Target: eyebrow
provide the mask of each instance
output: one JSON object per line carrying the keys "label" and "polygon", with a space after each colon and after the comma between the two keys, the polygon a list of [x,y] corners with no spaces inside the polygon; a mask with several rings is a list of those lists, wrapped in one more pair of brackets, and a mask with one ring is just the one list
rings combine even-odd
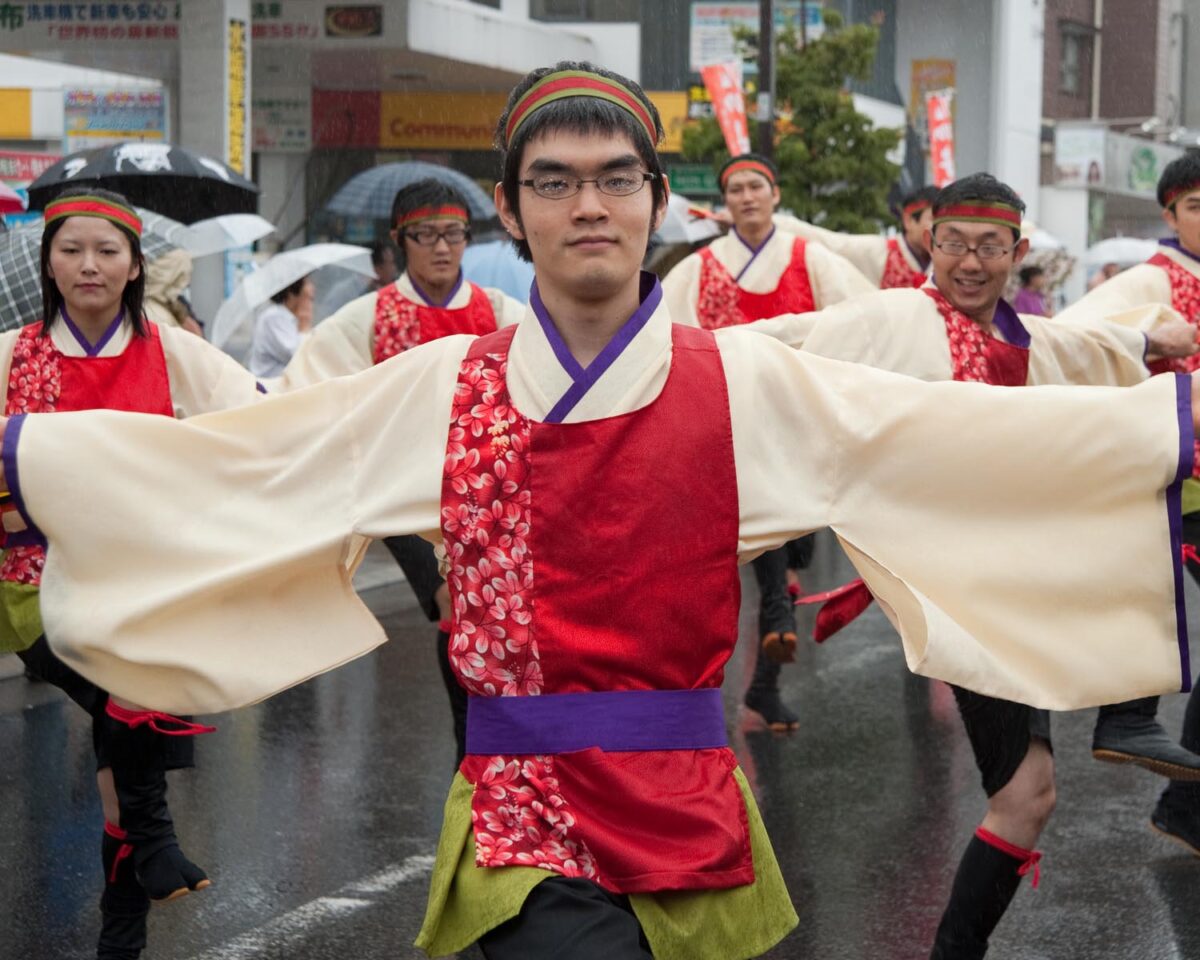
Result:
{"label": "eyebrow", "polygon": [[[550,158],[538,158],[530,163],[528,172],[533,173],[576,173],[575,168],[563,162]],[[638,165],[642,163],[641,158],[634,154],[630,153],[609,159],[598,168],[598,172],[604,172]]]}

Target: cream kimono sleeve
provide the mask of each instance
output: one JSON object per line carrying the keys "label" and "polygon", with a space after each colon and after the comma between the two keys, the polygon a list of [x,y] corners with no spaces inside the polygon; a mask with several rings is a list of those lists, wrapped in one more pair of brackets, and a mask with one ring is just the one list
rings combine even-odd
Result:
{"label": "cream kimono sleeve", "polygon": [[265,384],[270,393],[286,393],[337,377],[355,374],[374,365],[373,336],[377,293],[369,293],[350,302],[316,326],[310,335],[304,339],[281,375]]}
{"label": "cream kimono sleeve", "polygon": [[875,235],[853,235],[836,232],[814,225],[790,215],[777,214],[772,218],[777,227],[786,232],[818,244],[845,259],[868,281],[871,287],[877,289],[882,279],[886,264],[888,251],[886,238]]}
{"label": "cream kimono sleeve", "polygon": [[1189,378],[1166,375],[1132,388],[1074,387],[999,388],[971,383],[928,383],[852,364],[807,355],[743,330],[717,332],[730,392],[739,491],[742,560],[816,527],[830,526],[901,636],[909,669],[986,694],[1050,709],[1072,709],[1184,689],[1190,684],[1178,538],[1179,482],[1191,469],[1192,428]]}
{"label": "cream kimono sleeve", "polygon": [[663,299],[667,306],[673,322],[689,326],[700,326],[696,310],[699,294],[701,267],[701,257],[697,254],[691,254],[674,266],[662,280]]}
{"label": "cream kimono sleeve", "polygon": [[[1169,308],[1172,301],[1170,282],[1166,271],[1149,264],[1140,264],[1126,270],[1104,282],[1058,314],[1054,318],[1065,323],[1093,322],[1107,320],[1146,329],[1148,323],[1158,316],[1157,310],[1145,315],[1143,308],[1156,304]],[[1170,310],[1170,316],[1177,316],[1177,312]]]}
{"label": "cream kimono sleeve", "polygon": [[43,531],[50,545],[41,590],[42,614],[50,644],[62,659],[102,688],[139,704],[176,713],[210,713],[252,703],[367,652],[384,640],[383,630],[353,592],[350,577],[368,537],[414,533],[438,536],[441,477],[453,390],[470,338],[452,336],[418,348],[362,373],[241,408],[177,421],[162,417],[104,411],[30,416],[11,420],[4,441],[5,475],[24,516]]}

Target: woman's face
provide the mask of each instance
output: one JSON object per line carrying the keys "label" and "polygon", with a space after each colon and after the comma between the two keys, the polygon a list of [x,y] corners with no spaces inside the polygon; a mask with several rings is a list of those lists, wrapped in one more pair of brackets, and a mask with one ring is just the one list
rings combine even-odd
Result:
{"label": "woman's face", "polygon": [[68,217],[52,238],[49,259],[49,270],[72,316],[104,315],[108,319],[116,315],[125,286],[138,276],[140,267],[134,260],[130,241],[118,227],[100,217]]}

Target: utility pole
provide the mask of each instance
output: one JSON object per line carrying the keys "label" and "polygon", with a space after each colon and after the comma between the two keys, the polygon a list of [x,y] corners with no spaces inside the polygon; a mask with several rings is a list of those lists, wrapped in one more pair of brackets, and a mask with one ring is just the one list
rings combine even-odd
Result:
{"label": "utility pole", "polygon": [[774,112],[774,20],[772,0],[760,0],[760,22],[758,52],[758,152],[769,158],[773,158]]}

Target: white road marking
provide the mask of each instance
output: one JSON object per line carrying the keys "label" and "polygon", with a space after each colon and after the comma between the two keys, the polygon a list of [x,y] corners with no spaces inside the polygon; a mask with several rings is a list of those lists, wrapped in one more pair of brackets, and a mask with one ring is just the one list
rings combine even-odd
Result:
{"label": "white road marking", "polygon": [[386,893],[413,880],[428,876],[436,859],[431,855],[422,854],[413,856],[371,875],[349,883],[333,894],[314,899],[220,945],[194,956],[191,960],[250,960],[269,947],[274,949],[300,940],[316,927],[373,905],[376,900],[364,898]]}

